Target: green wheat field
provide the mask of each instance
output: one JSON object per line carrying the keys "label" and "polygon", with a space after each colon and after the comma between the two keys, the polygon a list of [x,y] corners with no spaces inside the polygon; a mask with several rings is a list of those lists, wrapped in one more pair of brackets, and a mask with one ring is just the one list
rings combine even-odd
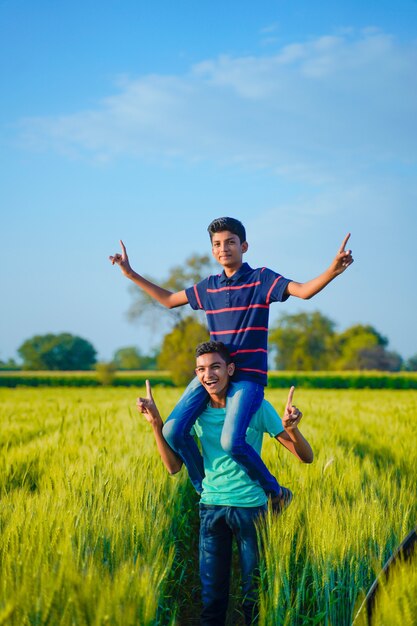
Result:
{"label": "green wheat field", "polygon": [[[198,503],[184,471],[170,478],[160,462],[149,426],[135,408],[135,398],[145,390],[114,388],[81,389],[55,388],[0,389],[0,624],[15,626],[181,625],[198,624],[199,607],[198,558]],[[262,530],[263,557],[260,584],[261,625],[350,625],[363,595],[390,554],[417,523],[417,391],[323,391],[296,389],[295,399],[303,414],[302,429],[316,453],[313,465],[302,465],[275,441],[265,436],[264,459],[282,483],[294,490],[294,502],[281,518],[268,515]],[[399,565],[379,596],[375,625],[412,626],[417,614],[417,570],[415,561]],[[229,625],[240,626],[238,563],[234,564]],[[154,394],[163,415],[168,415],[180,392],[160,386]],[[267,397],[281,413],[287,396],[286,390],[268,391]]]}

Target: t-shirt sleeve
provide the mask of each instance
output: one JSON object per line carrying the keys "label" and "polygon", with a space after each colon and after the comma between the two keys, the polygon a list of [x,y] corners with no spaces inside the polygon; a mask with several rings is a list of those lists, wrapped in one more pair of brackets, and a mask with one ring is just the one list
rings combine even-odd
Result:
{"label": "t-shirt sleeve", "polygon": [[259,425],[262,429],[262,432],[267,433],[272,437],[274,437],[278,434],[284,431],[282,421],[274,407],[268,401],[264,399],[261,406],[260,419]]}
{"label": "t-shirt sleeve", "polygon": [[266,268],[261,271],[263,291],[264,289],[264,296],[266,304],[273,302],[283,302],[287,300],[289,296],[285,291],[287,286],[291,280],[282,276],[278,273]]}
{"label": "t-shirt sleeve", "polygon": [[189,303],[193,310],[206,310],[207,287],[208,279],[204,279],[204,280],[186,289],[186,294]]}

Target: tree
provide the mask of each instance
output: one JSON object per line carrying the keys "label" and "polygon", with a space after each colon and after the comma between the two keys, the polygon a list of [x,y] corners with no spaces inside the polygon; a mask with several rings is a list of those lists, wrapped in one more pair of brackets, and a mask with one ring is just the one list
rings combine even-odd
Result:
{"label": "tree", "polygon": [[368,370],[372,369],[388,371],[398,371],[401,367],[402,360],[400,356],[395,353],[385,350],[388,343],[387,338],[381,335],[373,326],[357,324],[349,328],[345,331],[337,335],[335,339],[335,349],[336,357],[334,363],[333,369],[348,370]]}
{"label": "tree", "polygon": [[165,336],[162,345],[160,354],[158,358],[158,366],[162,369],[169,370],[172,374],[173,382],[177,385],[183,385],[189,382],[192,378],[194,374],[195,364],[195,349],[197,344],[209,340],[207,329],[192,316],[188,316],[177,323],[174,327],[172,331]]}
{"label": "tree", "polygon": [[363,349],[358,352],[358,369],[363,370],[398,371],[400,371],[402,366],[402,358],[397,352],[390,352],[380,345]]}
{"label": "tree", "polygon": [[317,311],[312,313],[286,314],[281,315],[277,324],[271,330],[269,340],[270,344],[277,349],[276,365],[278,369],[297,370],[313,370],[328,369],[330,362],[331,350],[335,323]]}
{"label": "tree", "polygon": [[5,361],[0,360],[0,370],[9,371],[19,370],[20,368],[18,364],[16,363],[14,359],[9,359]]}
{"label": "tree", "polygon": [[407,371],[417,371],[417,354],[408,359],[405,363],[404,365],[404,369]]}
{"label": "tree", "polygon": [[23,369],[30,370],[90,370],[96,361],[96,351],[90,342],[84,339],[69,333],[62,333],[57,335],[51,334],[41,335],[37,335],[25,341],[17,351],[23,360]]}
{"label": "tree", "polygon": [[132,346],[118,349],[114,354],[113,361],[112,361],[116,369],[121,370],[148,370],[156,368],[157,356],[155,353],[152,355],[143,355],[139,348]]}

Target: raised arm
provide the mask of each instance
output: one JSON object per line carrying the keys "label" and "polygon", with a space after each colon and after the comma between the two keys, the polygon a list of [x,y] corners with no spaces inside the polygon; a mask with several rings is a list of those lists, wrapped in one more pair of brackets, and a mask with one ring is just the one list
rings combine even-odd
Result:
{"label": "raised arm", "polygon": [[344,239],[340,247],[336,256],[330,266],[321,274],[315,278],[304,283],[300,283],[292,281],[287,285],[286,292],[287,294],[304,299],[309,299],[318,293],[325,287],[335,278],[342,273],[353,263],[352,252],[351,250],[345,250],[346,245],[350,237],[350,233],[348,233]]}
{"label": "raised arm", "polygon": [[178,292],[172,292],[161,287],[149,281],[137,273],[131,268],[125,246],[121,239],[120,242],[122,253],[117,253],[113,256],[109,256],[112,265],[117,264],[120,268],[123,274],[147,293],[154,299],[164,306],[171,309],[189,303],[184,289]]}
{"label": "raised arm", "polygon": [[310,445],[299,430],[298,426],[303,414],[293,404],[294,385],[290,389],[285,409],[283,420],[284,431],[276,435],[276,439],[303,463],[311,463],[314,457],[312,449]]}
{"label": "raised arm", "polygon": [[138,397],[136,403],[138,411],[144,415],[146,419],[151,425],[159,453],[164,464],[170,474],[174,474],[180,471],[183,464],[182,460],[177,455],[168,444],[164,438],[162,432],[163,422],[152,395],[151,386],[149,380],[146,380],[146,398]]}

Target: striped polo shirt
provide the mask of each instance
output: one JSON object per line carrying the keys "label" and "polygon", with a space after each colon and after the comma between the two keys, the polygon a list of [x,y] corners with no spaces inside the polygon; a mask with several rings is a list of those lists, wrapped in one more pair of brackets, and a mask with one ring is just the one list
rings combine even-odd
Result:
{"label": "striped polo shirt", "polygon": [[231,277],[227,277],[225,273],[208,277],[192,287],[185,290],[189,303],[194,310],[200,309],[205,311],[211,340],[223,342],[228,348],[237,368],[234,380],[249,380],[267,385],[267,351],[269,308],[271,302],[282,302],[286,300],[285,289],[290,280],[267,268],[252,269],[247,263],[243,263],[237,272]]}

